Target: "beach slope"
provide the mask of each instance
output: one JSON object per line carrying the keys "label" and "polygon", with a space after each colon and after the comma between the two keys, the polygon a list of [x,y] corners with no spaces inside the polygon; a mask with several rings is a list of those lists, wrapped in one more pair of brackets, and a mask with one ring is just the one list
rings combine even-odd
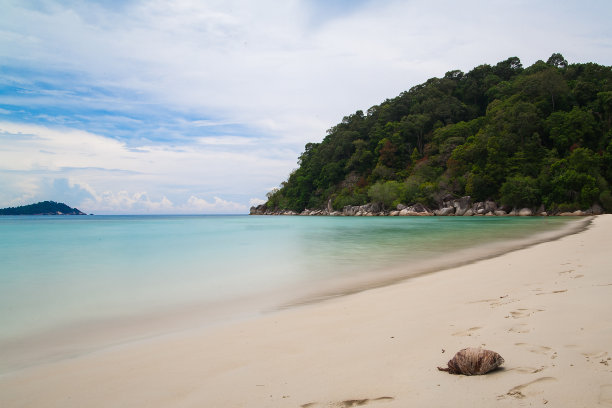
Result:
{"label": "beach slope", "polygon": [[[270,313],[258,318],[203,331],[189,331],[118,346],[74,358],[29,368],[0,377],[0,407],[204,407],[468,407],[562,406],[581,407],[612,406],[612,215],[596,216],[586,231],[482,261],[410,279],[400,283],[322,302]],[[506,362],[501,369],[484,376],[460,376],[438,371],[460,348],[481,346],[501,353]]]}

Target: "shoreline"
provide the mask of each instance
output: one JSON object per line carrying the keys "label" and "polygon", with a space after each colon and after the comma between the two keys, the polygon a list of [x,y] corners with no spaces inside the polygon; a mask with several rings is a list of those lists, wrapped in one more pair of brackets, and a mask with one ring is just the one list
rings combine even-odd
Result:
{"label": "shoreline", "polygon": [[269,209],[266,204],[250,207],[249,215],[321,216],[448,216],[579,216],[600,215],[604,213],[603,207],[596,203],[584,211],[580,209],[573,211],[555,209],[547,211],[543,204],[531,208],[511,207],[504,205],[498,205],[495,201],[489,200],[473,202],[470,196],[465,196],[460,198],[448,199],[439,203],[438,208],[430,208],[420,203],[410,205],[398,204],[396,208],[385,208],[381,203],[373,202],[362,205],[348,205],[339,210],[334,210],[330,198],[326,208],[314,209],[307,208],[300,212],[286,209]]}
{"label": "shoreline", "polygon": [[192,330],[213,330],[217,327],[253,319],[283,310],[321,302],[399,283],[421,276],[469,264],[577,233],[587,228],[593,217],[583,217],[570,220],[556,228],[519,238],[505,238],[495,243],[478,243],[466,248],[447,252],[443,251],[433,259],[412,260],[370,271],[367,275],[329,278],[324,281],[310,281],[298,286],[288,286],[282,290],[277,288],[223,301],[189,303],[152,310],[147,313],[130,313],[111,319],[78,322],[3,341],[0,350],[0,375],[14,373],[28,368],[72,358],[77,358],[115,346],[138,342]]}
{"label": "shoreline", "polygon": [[350,278],[345,280],[339,279],[328,283],[326,291],[318,288],[271,311],[326,301],[337,297],[348,296],[369,290],[397,284],[421,276],[440,272],[472,264],[481,261],[496,258],[515,251],[519,251],[542,243],[555,241],[571,235],[578,234],[588,229],[595,216],[585,216],[571,221],[560,229],[537,233],[526,238],[516,239],[507,239],[497,243],[485,245],[452,251],[447,254],[441,254],[436,261],[418,261],[410,265],[411,273],[406,271],[406,265],[400,265],[386,269],[385,273],[372,277]]}
{"label": "shoreline", "polygon": [[[612,406],[612,341],[609,323],[612,319],[612,277],[608,272],[609,258],[607,244],[612,236],[612,215],[596,216],[584,231],[460,266],[320,302],[279,310],[259,317],[207,330],[195,329],[116,346],[74,358],[28,368],[0,377],[0,406],[22,406],[307,406],[312,407],[370,405],[374,407],[432,406],[516,406],[522,403],[557,406]],[[498,352],[507,360],[503,369],[482,377],[454,376],[436,371],[461,348],[482,345]]]}

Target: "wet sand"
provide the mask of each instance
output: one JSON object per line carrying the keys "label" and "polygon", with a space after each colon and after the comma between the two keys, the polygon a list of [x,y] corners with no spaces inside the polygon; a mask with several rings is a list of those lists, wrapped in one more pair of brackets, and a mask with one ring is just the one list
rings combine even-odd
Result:
{"label": "wet sand", "polygon": [[[38,365],[0,377],[0,406],[15,407],[149,406],[154,407],[311,407],[502,406],[612,406],[612,253],[612,215],[597,216],[586,231],[484,260],[341,297],[269,313],[261,317],[204,330],[192,330],[124,344],[56,362]],[[502,369],[481,377],[458,376],[438,371],[460,348],[481,346],[499,352],[506,361]]]}

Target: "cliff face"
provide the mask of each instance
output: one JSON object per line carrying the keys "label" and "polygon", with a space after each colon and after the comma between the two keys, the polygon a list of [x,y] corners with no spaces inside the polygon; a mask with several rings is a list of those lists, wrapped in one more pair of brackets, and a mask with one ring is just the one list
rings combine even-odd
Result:
{"label": "cliff face", "polygon": [[586,211],[596,205],[612,213],[612,68],[591,63],[568,64],[559,53],[547,59],[524,69],[518,58],[512,57],[493,66],[481,65],[468,72],[450,71],[442,78],[433,78],[364,112],[358,111],[343,118],[320,143],[308,143],[298,161],[299,166],[278,188],[268,193],[268,202],[255,212],[301,213],[308,209],[325,213],[343,212],[346,207],[362,206],[373,203],[395,210],[399,204],[410,206],[418,204],[431,209],[449,208],[443,203],[469,195],[474,203],[492,201],[510,210],[526,208],[554,213]]}
{"label": "cliff face", "polygon": [[16,207],[0,209],[0,215],[87,215],[76,208],[72,208],[63,203],[59,203],[52,201],[39,202],[39,203]]}

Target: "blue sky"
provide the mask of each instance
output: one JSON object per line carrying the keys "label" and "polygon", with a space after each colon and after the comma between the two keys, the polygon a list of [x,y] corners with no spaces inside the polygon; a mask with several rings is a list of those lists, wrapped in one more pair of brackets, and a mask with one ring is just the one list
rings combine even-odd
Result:
{"label": "blue sky", "polygon": [[248,206],[262,202],[266,193],[288,177],[306,143],[321,141],[327,129],[358,109],[364,110],[428,79],[454,69],[468,70],[483,63],[493,64],[515,55],[527,66],[558,51],[570,62],[594,62],[612,66],[612,3],[605,1],[402,1],[238,0],[206,1],[184,0],[152,1],[0,0],[0,207],[20,205],[47,199],[64,202],[90,213],[248,213]]}

